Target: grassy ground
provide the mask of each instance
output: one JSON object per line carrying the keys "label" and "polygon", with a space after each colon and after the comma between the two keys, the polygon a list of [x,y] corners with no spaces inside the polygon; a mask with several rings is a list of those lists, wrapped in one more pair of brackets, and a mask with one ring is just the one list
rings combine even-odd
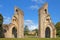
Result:
{"label": "grassy ground", "polygon": [[0,40],[60,40],[60,38],[0,38]]}

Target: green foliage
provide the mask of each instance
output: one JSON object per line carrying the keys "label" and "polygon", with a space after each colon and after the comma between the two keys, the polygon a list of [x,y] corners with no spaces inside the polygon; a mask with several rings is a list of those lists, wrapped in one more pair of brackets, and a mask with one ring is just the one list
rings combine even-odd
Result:
{"label": "green foliage", "polygon": [[59,22],[58,23],[57,22],[55,26],[57,30],[60,30],[60,22]]}
{"label": "green foliage", "polygon": [[60,38],[60,30],[59,31],[58,29],[57,34]]}
{"label": "green foliage", "polygon": [[0,13],[0,25],[4,24],[3,23],[3,17]]}
{"label": "green foliage", "polygon": [[34,30],[31,31],[36,31],[35,36],[37,32],[37,36],[38,34],[38,29],[34,29]]}
{"label": "green foliage", "polygon": [[29,29],[27,25],[26,25],[24,29],[24,35],[28,35]]}
{"label": "green foliage", "polygon": [[56,27],[57,35],[58,36],[60,37],[60,22],[57,22],[55,26]]}
{"label": "green foliage", "polygon": [[2,23],[3,25],[3,17],[0,13],[0,38],[3,38],[4,37],[3,30]]}

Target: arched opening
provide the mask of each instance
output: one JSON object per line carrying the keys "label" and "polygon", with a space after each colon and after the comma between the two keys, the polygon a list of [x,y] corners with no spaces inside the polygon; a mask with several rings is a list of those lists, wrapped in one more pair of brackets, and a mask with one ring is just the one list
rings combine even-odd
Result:
{"label": "arched opening", "polygon": [[45,36],[46,38],[50,38],[50,28],[48,26],[45,31]]}
{"label": "arched opening", "polygon": [[17,39],[17,29],[14,27],[13,26],[12,33],[15,39],[16,37]]}

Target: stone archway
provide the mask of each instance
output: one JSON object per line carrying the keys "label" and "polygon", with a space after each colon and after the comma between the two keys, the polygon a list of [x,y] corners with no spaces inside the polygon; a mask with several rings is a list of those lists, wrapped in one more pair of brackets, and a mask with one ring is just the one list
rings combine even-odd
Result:
{"label": "stone archway", "polygon": [[14,26],[12,29],[12,33],[14,38],[17,38],[17,30]]}
{"label": "stone archway", "polygon": [[45,36],[46,38],[50,38],[50,32],[51,34],[50,29],[48,26],[45,31]]}

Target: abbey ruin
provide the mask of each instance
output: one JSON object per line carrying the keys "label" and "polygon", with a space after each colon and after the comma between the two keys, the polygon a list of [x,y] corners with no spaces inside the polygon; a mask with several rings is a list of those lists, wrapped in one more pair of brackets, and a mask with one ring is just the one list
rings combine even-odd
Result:
{"label": "abbey ruin", "polygon": [[[3,27],[5,31],[4,34],[6,39],[7,38],[24,38],[24,15],[22,10],[16,7],[15,7],[14,11],[15,10],[14,14],[12,18],[12,22],[8,25],[4,25]],[[39,24],[39,29],[38,33],[39,31],[38,37],[41,38],[56,38],[56,30],[51,20],[50,16],[48,12],[48,4],[47,3],[45,4],[39,9],[39,14],[38,12],[39,18],[38,17],[39,21],[38,20]]]}
{"label": "abbey ruin", "polygon": [[53,23],[52,22],[50,16],[48,12],[48,4],[47,3],[43,5],[39,10],[39,32],[38,30],[39,34],[38,36],[41,38],[56,38],[56,30]]}
{"label": "abbey ruin", "polygon": [[15,8],[15,12],[12,18],[12,22],[7,26],[5,26],[6,32],[3,34],[5,34],[5,38],[23,38],[24,36],[24,16],[23,11],[19,9],[16,7]]}

